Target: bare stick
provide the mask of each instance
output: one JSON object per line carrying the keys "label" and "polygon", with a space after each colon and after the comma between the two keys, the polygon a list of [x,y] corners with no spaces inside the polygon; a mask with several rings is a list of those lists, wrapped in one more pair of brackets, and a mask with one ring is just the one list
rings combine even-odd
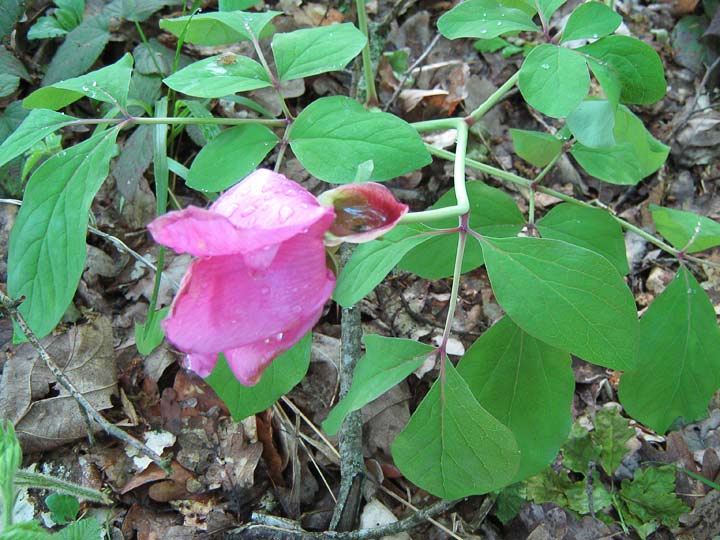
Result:
{"label": "bare stick", "polygon": [[85,413],[97,423],[108,434],[124,442],[149,458],[166,472],[171,473],[169,461],[164,459],[159,455],[140,441],[106,420],[87,400],[75,387],[69,379],[57,365],[29,327],[23,316],[18,310],[19,302],[13,300],[0,291],[0,307],[9,314],[13,321],[19,325],[27,339],[59,383],[65,388],[81,407]]}
{"label": "bare stick", "polygon": [[405,73],[397,88],[388,102],[383,108],[384,111],[388,111],[403,89],[406,82],[412,73],[427,57],[436,45],[442,35],[438,32],[430,43]]}

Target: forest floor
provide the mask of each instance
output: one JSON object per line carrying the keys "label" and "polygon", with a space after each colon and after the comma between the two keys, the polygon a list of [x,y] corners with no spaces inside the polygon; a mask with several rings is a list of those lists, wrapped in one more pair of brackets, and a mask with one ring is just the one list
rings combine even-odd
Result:
{"label": "forest floor", "polygon": [[[60,328],[44,341],[56,358],[68,358],[77,384],[105,401],[104,416],[173,459],[171,477],[129,452],[121,443],[98,432],[92,445],[85,436],[85,421],[74,401],[59,393],[52,380],[30,385],[37,358],[30,345],[12,345],[12,324],[0,319],[3,373],[0,404],[22,418],[16,429],[24,434],[25,465],[111,492],[112,507],[88,506],[83,508],[106,524],[114,539],[165,540],[227,538],[279,538],[268,531],[238,530],[256,512],[298,520],[307,531],[327,529],[340,479],[335,438],[321,438],[314,429],[326,416],[337,395],[340,338],[339,309],[332,303],[315,330],[311,368],[303,381],[277,406],[240,423],[232,422],[227,409],[202,379],[180,367],[181,354],[165,342],[147,357],[137,354],[133,326],[144,319],[153,290],[154,274],[107,238],[90,234],[86,268],[75,299]],[[612,185],[589,178],[565,156],[545,181],[548,186],[586,200],[597,199],[634,224],[653,231],[648,204],[660,204],[720,219],[720,69],[707,70],[720,51],[720,14],[716,3],[681,0],[650,4],[629,0],[615,3],[625,22],[620,29],[651,44],[663,58],[668,84],[667,96],[655,105],[633,108],[656,138],[673,148],[662,170],[634,187]],[[518,69],[522,55],[478,51],[470,38],[451,41],[437,36],[436,21],[453,3],[440,0],[394,2],[379,0],[368,2],[375,38],[383,41],[381,58],[377,76],[381,107],[412,122],[471,111]],[[393,538],[582,539],[636,537],[622,529],[621,517],[609,510],[604,519],[574,512],[553,503],[534,504],[519,497],[502,499],[468,498],[441,515]],[[365,463],[372,478],[360,527],[370,527],[392,515],[401,519],[436,500],[402,478],[392,466],[390,446],[435,377],[430,373],[412,377],[363,409]],[[397,270],[361,304],[365,332],[431,342],[441,336],[451,289],[447,280],[427,281]],[[150,155],[139,152],[133,164],[116,161],[92,208],[96,228],[119,239],[151,261],[158,251],[145,227],[155,214]],[[720,471],[720,399],[705,420],[659,436],[637,424],[616,482],[646,464],[671,463],[715,481]],[[473,127],[469,155],[526,176],[535,170],[514,155],[509,128],[556,130],[552,120],[535,113],[517,94],[511,94]],[[720,535],[720,492],[690,476],[678,474],[677,493],[690,510],[673,527],[661,526],[652,538],[708,540]],[[485,330],[502,317],[483,267],[464,277],[450,352],[456,358]],[[27,20],[19,24],[10,47],[29,71],[17,90],[0,101],[0,112],[39,86],[45,68],[63,39],[27,40],[28,27],[51,6],[46,1],[28,1]],[[630,234],[626,238],[632,288],[641,311],[668,285],[675,268],[659,251]],[[589,423],[597,410],[617,406],[617,373],[576,360],[573,417]],[[426,208],[452,186],[451,164],[436,160],[431,166],[387,183],[414,210]],[[268,0],[255,7],[285,12],[274,21],[279,31],[353,19],[343,3]],[[292,106],[300,107],[319,96],[351,93],[351,69],[310,78],[283,90]],[[96,66],[106,65],[141,46],[140,36],[133,22],[118,20]],[[177,5],[161,9],[141,24],[154,47],[175,47],[175,37],[159,30],[158,19],[180,13]],[[6,282],[7,241],[18,208],[4,203],[0,207],[0,281]],[[288,153],[280,171],[317,194],[327,188]],[[187,164],[198,151],[199,130],[188,129],[171,148],[175,160]],[[720,271],[696,266],[694,270],[720,314]],[[167,276],[179,283],[190,256],[168,254],[165,263]],[[0,188],[6,198],[22,198],[16,171],[3,170]],[[28,515],[46,513],[42,493],[31,491],[20,500]],[[184,46],[181,63],[219,53],[224,48]],[[177,184],[172,190],[180,204],[206,205],[204,197]],[[711,29],[699,45],[689,23],[677,24],[690,14]],[[209,105],[215,115],[235,114],[234,103],[217,99]],[[161,287],[158,305],[169,305],[175,291],[170,281]],[[261,89],[248,95],[271,110],[277,105]],[[542,214],[559,201],[539,194],[536,209]],[[528,202],[521,191],[508,191],[523,210]],[[510,189],[494,179],[470,173],[495,187]],[[87,0],[86,13],[103,6],[101,0]],[[440,135],[433,144],[450,147],[454,140]],[[568,13],[578,2],[569,1],[559,12]],[[217,9],[212,0],[202,6],[205,12]],[[720,263],[718,248],[708,258]],[[85,135],[67,132],[67,140]],[[28,366],[9,371],[9,364]],[[399,93],[404,70],[408,77]]]}

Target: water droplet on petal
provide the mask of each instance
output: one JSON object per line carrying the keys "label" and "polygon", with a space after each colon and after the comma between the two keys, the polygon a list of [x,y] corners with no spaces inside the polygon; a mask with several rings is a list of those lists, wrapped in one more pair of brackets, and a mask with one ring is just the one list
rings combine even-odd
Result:
{"label": "water droplet on petal", "polygon": [[297,305],[293,307],[292,310],[295,313],[300,313],[302,311],[302,307],[298,305]]}
{"label": "water droplet on petal", "polygon": [[255,212],[256,208],[255,206],[250,205],[242,210],[240,213],[241,218],[242,217],[246,217]]}
{"label": "water droplet on petal", "polygon": [[283,337],[284,334],[281,332],[276,335],[276,339],[277,341],[281,341]]}
{"label": "water droplet on petal", "polygon": [[282,206],[279,211],[279,215],[281,220],[283,223],[287,221],[293,214],[294,212],[292,208],[288,206]]}
{"label": "water droplet on petal", "polygon": [[300,206],[302,209],[307,209],[309,207],[308,204],[304,203],[301,203]]}
{"label": "water droplet on petal", "polygon": [[266,344],[270,343],[270,338],[266,338],[264,341],[265,345]]}
{"label": "water droplet on petal", "polygon": [[268,287],[264,287],[261,289],[261,293],[264,295],[267,295],[269,293],[269,289]]}

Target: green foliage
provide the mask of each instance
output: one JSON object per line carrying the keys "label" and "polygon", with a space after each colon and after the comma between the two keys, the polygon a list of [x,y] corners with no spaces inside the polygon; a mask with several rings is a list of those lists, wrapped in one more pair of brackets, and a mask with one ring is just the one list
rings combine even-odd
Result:
{"label": "green foliage", "polygon": [[[466,183],[466,189],[470,205],[470,214],[469,225],[472,229],[489,236],[498,237],[506,237],[515,236],[523,227],[524,219],[513,199],[504,192],[480,182],[471,181]],[[398,267],[427,279],[439,279],[453,275],[454,258],[457,248],[457,234],[436,234],[418,246],[413,248],[400,260]],[[463,273],[471,271],[483,264],[482,248],[475,242],[466,243],[462,269]],[[449,207],[456,203],[456,195],[454,188],[442,196],[430,209]],[[458,227],[458,219],[452,217],[432,222],[435,229]],[[407,234],[415,234],[410,229]]]}
{"label": "green foliage", "polygon": [[[382,182],[427,165],[431,159],[419,135],[408,123],[389,113],[367,111],[359,102],[342,96],[319,98],[300,113],[292,126],[290,134],[290,144],[295,155],[311,174],[330,183],[347,183],[355,181],[358,168],[370,162],[372,171],[366,180]],[[332,155],[336,159],[327,159]]]}
{"label": "green foliage", "polygon": [[268,87],[272,85],[263,67],[256,61],[244,56],[239,56],[232,53],[227,53],[222,55],[215,56],[193,63],[163,80],[167,86],[179,92],[192,96],[206,98],[216,98],[239,92]]}
{"label": "green foliage", "polygon": [[0,146],[0,165],[4,165],[13,159],[21,155],[53,132],[76,121],[76,118],[52,111],[43,109],[38,109],[30,112],[14,130],[3,142]]}
{"label": "green foliage", "polygon": [[609,260],[622,275],[628,274],[629,270],[625,248],[624,236],[621,228],[617,221],[612,218],[608,212],[600,209],[564,203],[555,207],[536,223],[537,227],[543,238],[561,240],[593,251]]}
{"label": "green foliage", "polygon": [[36,39],[53,38],[62,36],[73,30],[76,26],[82,22],[85,5],[85,0],[55,0],[55,4],[57,8],[52,15],[41,17],[29,30],[27,35],[28,39]]}
{"label": "green foliage", "polygon": [[4,48],[4,46],[0,45],[0,97],[8,96],[17,90],[21,78],[29,82],[30,77],[24,65],[9,51]]}
{"label": "green foliage", "polygon": [[659,433],[664,433],[678,417],[688,422],[705,417],[709,400],[720,385],[720,372],[717,367],[720,360],[720,330],[717,325],[715,311],[706,293],[687,269],[682,266],[673,280],[653,302],[640,321],[640,334],[637,365],[622,376],[619,392],[621,402],[630,415]]}
{"label": "green foliage", "polygon": [[288,33],[275,34],[272,41],[272,48],[280,80],[287,81],[342,69],[361,51],[367,40],[362,32],[349,23],[345,23],[298,30]]}
{"label": "green foliage", "polygon": [[52,331],[71,301],[83,271],[86,254],[85,239],[91,202],[108,174],[110,160],[114,153],[117,128],[98,134],[49,158],[32,175],[25,190],[24,201],[10,236],[8,260],[8,292],[14,299],[24,295],[27,299],[20,307],[20,311],[38,337],[43,337]]}
{"label": "green foliage", "polygon": [[615,117],[615,106],[607,100],[587,99],[581,103],[578,107],[567,116],[566,125],[578,142],[587,148],[608,148],[617,145],[614,137]]}
{"label": "green foliage", "polygon": [[45,503],[51,513],[52,520],[57,524],[63,525],[76,519],[80,509],[80,502],[74,497],[69,495],[57,493],[54,493],[45,498]]}
{"label": "green foliage", "polygon": [[554,346],[577,355],[587,361],[614,369],[627,369],[633,366],[637,335],[637,315],[633,296],[615,267],[605,258],[587,249],[558,240],[530,238],[510,238],[506,239],[486,239],[483,243],[485,262],[492,287],[498,302],[517,325],[530,334]]}
{"label": "green foliage", "polygon": [[613,134],[615,141],[615,145],[608,147],[594,148],[586,146],[578,142],[570,149],[570,153],[589,174],[610,183],[617,184],[635,185],[643,179],[658,170],[666,160],[670,148],[656,140],[647,130],[640,119],[624,106],[619,106],[615,114],[615,122]]}
{"label": "green foliage", "polygon": [[689,253],[693,253],[705,250],[720,245],[720,223],[705,217],[691,212],[666,208],[654,205],[649,206],[652,216],[659,233],[675,247]]}
{"label": "green foliage", "polygon": [[626,523],[633,526],[643,539],[663,524],[669,527],[677,526],[679,517],[691,510],[675,495],[675,469],[669,465],[662,467],[650,467],[644,470],[636,471],[632,480],[623,479],[619,495],[621,512]]}
{"label": "green foliage", "polygon": [[517,129],[510,129],[510,133],[514,144],[516,154],[533,165],[540,167],[544,167],[554,159],[562,151],[563,143],[558,138],[546,133]]}
{"label": "green foliage", "polygon": [[399,383],[421,366],[432,352],[434,347],[411,340],[405,339],[383,337],[378,335],[365,335],[363,339],[366,346],[366,353],[358,362],[353,374],[352,386],[346,395],[332,410],[323,423],[323,428],[329,435],[335,435],[339,429],[345,417],[354,410],[358,410]]}
{"label": "green foliage", "polygon": [[514,480],[518,481],[538,472],[552,462],[565,439],[571,424],[571,407],[574,390],[574,379],[569,354],[546,344],[530,336],[513,323],[510,318],[505,317],[482,335],[465,354],[458,367],[458,372],[465,380],[476,399],[485,409],[513,432],[520,451],[520,464]]}
{"label": "green foliage", "polygon": [[309,367],[312,339],[309,333],[292,348],[282,354],[270,364],[257,384],[250,387],[243,386],[235,377],[222,354],[212,372],[205,380],[225,403],[235,421],[239,421],[249,416],[267,409],[281,397],[288,392],[303,379]]}
{"label": "green foliage", "polygon": [[622,22],[622,17],[603,2],[591,1],[580,5],[572,12],[563,31],[560,43],[564,43],[568,41],[583,39],[595,39],[611,34],[619,27]]}
{"label": "green foliage", "polygon": [[450,40],[465,37],[491,39],[507,32],[528,31],[539,31],[532,19],[535,10],[521,0],[465,0],[438,19],[438,28],[441,34]]}
{"label": "green foliage", "polygon": [[600,460],[605,471],[611,476],[616,472],[628,450],[625,444],[631,439],[635,437],[635,431],[627,419],[620,415],[617,409],[605,408],[597,412],[594,419],[595,428],[591,435],[593,441],[600,449]]}
{"label": "green foliage", "polygon": [[397,226],[382,238],[358,246],[338,277],[333,295],[333,299],[344,307],[349,307],[356,303],[375,288],[410,250],[424,242],[430,240],[432,236],[425,234],[423,230],[415,227]]}
{"label": "green foliage", "polygon": [[52,536],[53,540],[98,540],[98,538],[102,538],[103,531],[101,526],[98,521],[92,518],[87,518],[71,523],[57,533]]}
{"label": "green foliage", "polygon": [[14,524],[9,526],[0,531],[0,540],[48,540],[52,537],[46,530],[42,528],[38,522],[33,521]]}
{"label": "green foliage", "polygon": [[[590,504],[588,494],[588,480],[571,481],[565,472],[556,472],[549,468],[541,473],[527,480],[525,486],[528,499],[537,503],[552,502],[560,506],[581,514],[589,514]],[[611,496],[601,482],[597,474],[593,476],[591,492],[593,501],[593,510],[598,511],[607,508],[612,504]]]}
{"label": "green foliage", "polygon": [[25,0],[3,0],[3,8],[0,12],[0,39],[4,40],[11,32],[17,21],[19,21],[23,14],[25,9]]}
{"label": "green foliage", "polygon": [[445,374],[438,379],[418,407],[405,428],[397,437],[392,446],[392,454],[395,463],[405,477],[420,487],[442,498],[452,499],[483,493],[509,485],[515,476],[520,459],[520,455],[512,432],[489,413],[478,403],[464,379],[460,376],[450,362],[446,361]]}
{"label": "green foliage", "polygon": [[548,116],[558,118],[565,117],[575,109],[587,95],[590,85],[590,79],[584,57],[577,52],[566,48],[548,44],[542,44],[532,50],[523,63],[520,71],[519,88],[525,100],[531,105]]}
{"label": "green foliage", "polygon": [[160,345],[164,338],[164,332],[160,324],[162,320],[166,317],[170,307],[166,307],[159,310],[154,310],[150,311],[144,324],[135,323],[135,335],[136,345],[139,353],[143,355],[149,355],[154,349]]}
{"label": "green foliage", "polygon": [[189,174],[187,183],[188,187],[202,191],[217,192],[228,188],[239,181],[250,173],[256,168],[279,141],[278,137],[269,129],[263,125],[249,124],[234,127],[227,129],[204,146],[193,161]]}
{"label": "green foliage", "polygon": [[273,18],[281,13],[276,11],[254,12],[230,11],[220,11],[222,12],[205,13],[160,20],[160,28],[169,32],[178,37],[182,36],[185,42],[201,45],[223,45],[251,39],[251,34],[257,37],[264,36],[264,32]]}

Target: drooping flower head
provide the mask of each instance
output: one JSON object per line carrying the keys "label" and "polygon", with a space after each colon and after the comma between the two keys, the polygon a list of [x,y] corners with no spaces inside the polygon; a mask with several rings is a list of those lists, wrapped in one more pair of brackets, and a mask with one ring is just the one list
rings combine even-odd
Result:
{"label": "drooping flower head", "polygon": [[149,226],[154,239],[180,253],[188,253],[197,257],[190,265],[163,326],[169,340],[187,354],[187,366],[202,376],[210,375],[220,351],[224,353],[233,372],[241,383],[254,385],[272,360],[299,341],[317,322],[335,284],[335,277],[327,267],[323,238],[334,220],[334,210],[319,204],[316,198],[298,184],[277,173],[260,168],[226,192],[208,210],[192,207],[169,213],[154,220]]}

